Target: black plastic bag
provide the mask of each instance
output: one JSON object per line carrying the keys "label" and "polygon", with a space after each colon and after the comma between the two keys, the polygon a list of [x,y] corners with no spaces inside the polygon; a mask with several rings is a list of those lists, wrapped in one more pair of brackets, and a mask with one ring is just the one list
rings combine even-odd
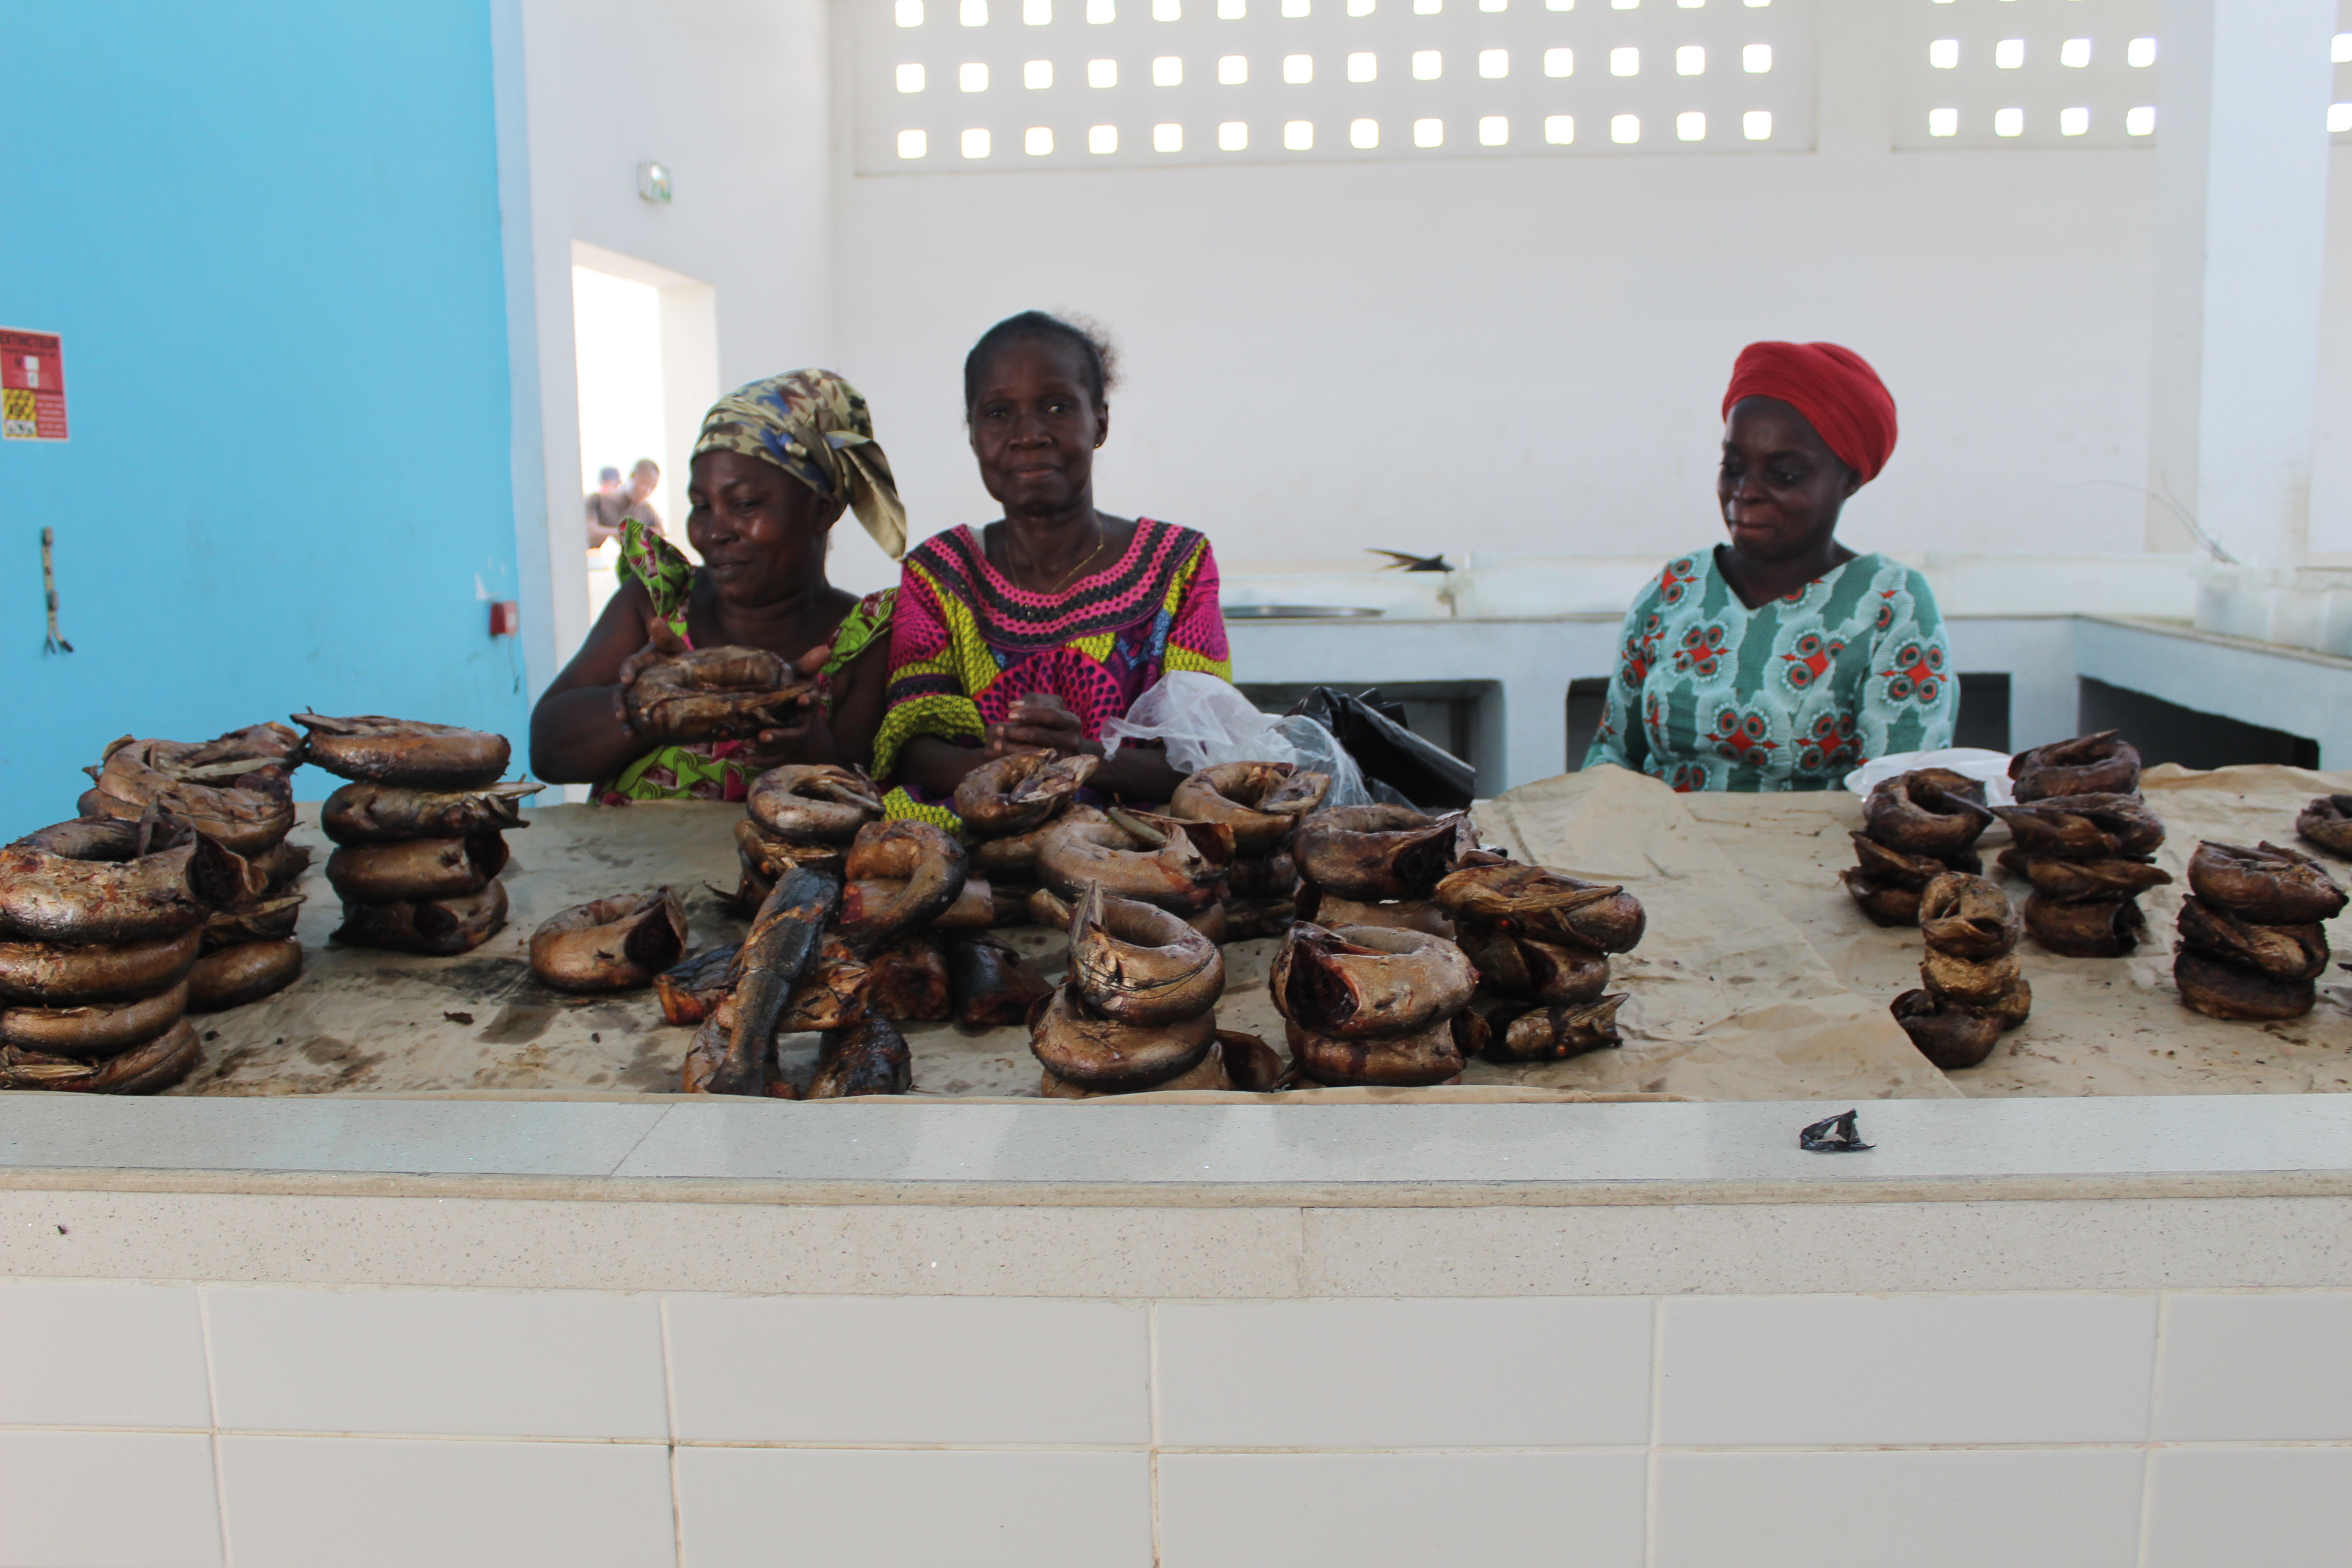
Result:
{"label": "black plastic bag", "polygon": [[1406,804],[1421,809],[1457,809],[1469,806],[1475,795],[1476,772],[1472,765],[1413,732],[1404,724],[1402,708],[1384,701],[1376,687],[1354,698],[1328,686],[1318,686],[1290,711],[1314,719],[1328,729],[1359,764],[1375,795],[1386,796],[1379,785],[1385,784]]}
{"label": "black plastic bag", "polygon": [[1799,1137],[1799,1147],[1805,1151],[1834,1153],[1869,1151],[1876,1146],[1862,1141],[1858,1130],[1856,1110],[1850,1110],[1843,1113],[1814,1122],[1801,1129]]}

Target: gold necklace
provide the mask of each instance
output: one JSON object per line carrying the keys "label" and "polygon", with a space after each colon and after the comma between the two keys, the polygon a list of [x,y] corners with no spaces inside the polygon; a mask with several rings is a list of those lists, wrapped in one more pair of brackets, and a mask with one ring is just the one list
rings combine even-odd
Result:
{"label": "gold necklace", "polygon": [[1108,542],[1097,513],[1095,527],[1097,542],[1092,551],[1049,589],[1041,591],[1045,595],[1058,594],[1066,588],[1075,576],[1098,556]]}

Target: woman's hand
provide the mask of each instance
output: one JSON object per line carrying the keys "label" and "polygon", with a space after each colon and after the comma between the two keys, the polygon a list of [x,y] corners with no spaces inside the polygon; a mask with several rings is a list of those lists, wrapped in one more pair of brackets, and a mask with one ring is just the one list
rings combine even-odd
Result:
{"label": "woman's hand", "polygon": [[688,644],[673,629],[667,621],[656,616],[647,616],[646,622],[647,644],[623,661],[616,677],[616,685],[625,689],[631,686],[644,670],[665,658],[688,651]]}
{"label": "woman's hand", "polygon": [[[747,743],[740,760],[746,768],[759,773],[792,763],[838,762],[837,750],[817,694],[813,690],[801,699],[789,719],[776,727],[762,730]],[[794,670],[803,678],[814,679],[832,658],[832,647],[827,644],[808,651],[793,662]]]}
{"label": "woman's hand", "polygon": [[1020,700],[1003,721],[986,726],[984,752],[992,758],[1026,751],[1052,751],[1066,755],[1104,753],[1101,743],[1086,739],[1078,717],[1057,698],[1048,693],[1032,693]]}

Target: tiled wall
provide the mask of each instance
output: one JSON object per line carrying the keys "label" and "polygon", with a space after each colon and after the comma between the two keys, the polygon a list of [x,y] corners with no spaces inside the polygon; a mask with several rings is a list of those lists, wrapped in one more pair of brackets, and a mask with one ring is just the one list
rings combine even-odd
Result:
{"label": "tiled wall", "polygon": [[1024,1568],[1376,1568],[1435,1561],[1699,1568],[1858,1561],[1925,1568],[2195,1568],[2238,1560],[2279,1568],[2346,1562],[2352,1533],[2352,1291],[1174,1302],[341,1289],[23,1280],[0,1284],[0,1568],[464,1565],[1020,1564]]}

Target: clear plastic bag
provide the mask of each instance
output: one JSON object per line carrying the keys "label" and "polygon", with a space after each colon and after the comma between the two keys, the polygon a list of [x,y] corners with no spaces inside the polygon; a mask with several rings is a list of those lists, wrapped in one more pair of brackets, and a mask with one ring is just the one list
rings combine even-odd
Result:
{"label": "clear plastic bag", "polygon": [[1866,795],[1878,783],[1904,773],[1930,768],[1944,768],[1984,782],[1989,805],[2014,805],[2013,786],[2008,773],[2010,754],[1973,748],[1954,748],[1892,754],[1873,760],[1845,775],[1844,787],[1857,795]]}
{"label": "clear plastic bag", "polygon": [[1331,775],[1333,782],[1327,805],[1360,805],[1371,802],[1360,769],[1327,727],[1302,716],[1275,717],[1260,711],[1232,684],[1200,671],[1172,671],[1139,697],[1125,718],[1106,722],[1101,738],[1108,756],[1127,741],[1157,741],[1165,745],[1171,766],[1184,774],[1223,763],[1245,761],[1282,762]]}

